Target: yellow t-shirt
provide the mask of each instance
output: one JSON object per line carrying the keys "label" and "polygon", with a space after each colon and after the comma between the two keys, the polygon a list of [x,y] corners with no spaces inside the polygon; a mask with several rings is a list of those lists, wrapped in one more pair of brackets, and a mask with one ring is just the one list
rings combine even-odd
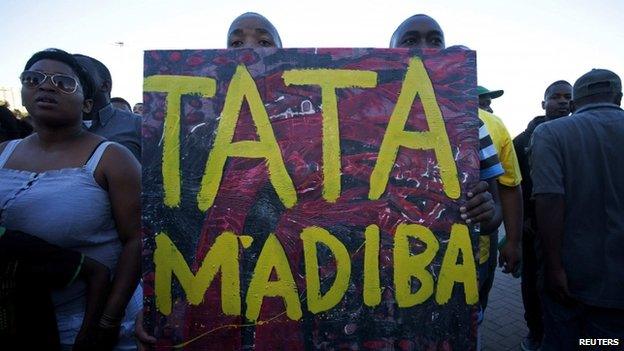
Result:
{"label": "yellow t-shirt", "polygon": [[511,137],[505,126],[500,118],[486,111],[479,109],[478,112],[479,117],[485,124],[498,154],[499,159],[505,172],[503,175],[498,178],[498,182],[503,185],[510,187],[514,187],[520,185],[522,179],[519,165]]}
{"label": "yellow t-shirt", "polygon": [[[479,118],[483,121],[487,128],[505,173],[498,178],[498,182],[504,186],[513,187],[520,185],[522,179],[519,165],[511,137],[504,124],[500,118],[479,108],[478,112]],[[479,236],[479,264],[485,263],[489,257],[490,238],[486,235]]]}

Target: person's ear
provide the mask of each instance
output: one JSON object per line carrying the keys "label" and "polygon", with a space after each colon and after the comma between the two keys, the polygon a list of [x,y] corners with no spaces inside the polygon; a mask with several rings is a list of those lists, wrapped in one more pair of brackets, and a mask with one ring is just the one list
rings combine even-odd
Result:
{"label": "person's ear", "polygon": [[85,99],[83,103],[83,105],[82,110],[83,114],[88,114],[91,112],[93,105],[93,100],[91,99]]}
{"label": "person's ear", "polygon": [[542,109],[545,110],[546,110],[546,106],[545,108],[546,102],[544,101],[542,101],[541,104]]}
{"label": "person's ear", "polygon": [[574,101],[575,100],[570,100],[569,102],[570,112],[573,113],[574,113],[576,109],[576,105]]}

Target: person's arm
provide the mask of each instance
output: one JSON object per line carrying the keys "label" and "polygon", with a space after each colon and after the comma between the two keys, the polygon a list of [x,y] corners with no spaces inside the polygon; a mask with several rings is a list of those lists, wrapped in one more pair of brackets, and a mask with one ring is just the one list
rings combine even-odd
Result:
{"label": "person's arm", "polygon": [[537,224],[538,231],[537,235],[541,239],[544,265],[544,278],[546,291],[554,298],[564,304],[572,304],[573,300],[568,289],[567,276],[563,266],[561,252],[564,230],[564,223],[565,203],[564,196],[559,194],[540,194],[535,196]]}
{"label": "person's arm", "polygon": [[108,292],[110,288],[110,272],[108,268],[102,264],[85,256],[80,271],[78,278],[84,280],[87,286],[86,295],[86,306],[83,321],[80,329],[75,341],[73,351],[86,350],[92,350],[96,349],[98,342],[96,332],[101,314],[108,296]]}
{"label": "person's arm", "polygon": [[112,211],[122,248],[117,264],[110,293],[102,314],[99,324],[102,329],[110,329],[111,336],[118,331],[126,307],[139,282],[141,273],[140,208],[140,165],[133,155],[126,148],[116,144],[112,144],[107,149],[103,156],[101,164],[111,203]]}
{"label": "person's arm", "polygon": [[515,273],[518,267],[520,261],[521,253],[520,245],[522,238],[523,208],[522,190],[520,185],[509,187],[499,183],[500,196],[502,207],[506,238],[505,245],[500,249],[499,266],[503,267],[503,273]]}
{"label": "person's arm", "polygon": [[522,189],[520,185],[523,178],[521,169],[515,148],[507,129],[503,127],[500,131],[501,139],[501,145],[499,157],[505,171],[504,175],[498,178],[499,188],[506,236],[504,246],[500,247],[499,266],[503,267],[503,273],[516,273],[518,268],[521,257],[521,248],[523,217],[523,199]]}
{"label": "person's arm", "polygon": [[523,211],[523,230],[531,230],[534,226],[531,225],[531,219],[533,216],[534,211],[532,209],[533,200],[531,199],[532,191],[532,184],[530,178],[529,162],[527,156],[526,149],[528,145],[528,142],[526,134],[526,130],[513,139],[513,145],[521,172],[522,180],[521,185],[522,189]]}
{"label": "person's arm", "polygon": [[489,220],[482,219],[481,224],[481,231],[484,233],[492,232],[496,231],[502,222],[502,211],[497,182],[493,179],[487,181],[488,185],[488,192],[491,194],[493,210],[493,214]]}
{"label": "person's arm", "polygon": [[488,181],[479,181],[476,186],[471,189],[467,195],[469,199],[464,206],[460,207],[461,218],[468,224],[474,224],[479,223],[481,227],[481,232],[490,232],[498,228],[502,220],[500,205],[496,180],[492,179]]}
{"label": "person's arm", "polygon": [[18,261],[18,269],[16,273],[18,276],[37,281],[43,289],[62,289],[72,284],[78,279],[84,279],[88,281],[97,281],[100,288],[100,293],[105,296],[109,279],[109,271],[107,267],[100,263],[83,255],[79,252],[57,246],[30,234],[15,230],[11,230],[0,227],[0,261],[13,260]]}
{"label": "person's arm", "polygon": [[108,268],[102,264],[78,252],[56,246],[29,234],[13,230],[5,230],[0,227],[0,232],[4,232],[0,237],[0,261],[11,260],[17,261],[17,268],[16,275],[20,280],[37,281],[39,289],[63,289],[78,279],[82,279],[87,283],[86,304],[85,313],[82,325],[76,340],[74,350],[93,350],[95,343],[93,337],[107,296],[110,282],[110,273]]}
{"label": "person's arm", "polygon": [[142,309],[137,316],[135,326],[135,335],[138,341],[138,351],[144,351],[151,348],[157,341],[155,337],[149,334],[145,329],[143,324],[144,318],[144,313]]}
{"label": "person's arm", "polygon": [[556,138],[548,128],[547,124],[541,124],[535,131],[530,143],[530,156],[531,177],[533,181],[533,193],[535,200],[535,206],[537,225],[537,238],[541,241],[542,248],[541,252],[543,263],[545,288],[548,294],[561,303],[568,304],[572,303],[567,284],[567,277],[562,260],[561,251],[564,234],[565,202],[565,188],[563,182],[564,161]]}

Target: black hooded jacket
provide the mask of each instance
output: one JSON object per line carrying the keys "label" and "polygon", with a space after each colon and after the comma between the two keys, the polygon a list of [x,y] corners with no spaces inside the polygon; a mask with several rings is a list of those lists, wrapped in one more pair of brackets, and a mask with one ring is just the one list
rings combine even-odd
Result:
{"label": "black hooded jacket", "polygon": [[524,131],[514,138],[513,142],[521,171],[522,179],[521,185],[523,194],[524,214],[524,220],[530,220],[531,225],[534,229],[535,219],[535,208],[534,203],[531,199],[532,195],[532,181],[530,175],[530,171],[529,160],[527,151],[533,132],[537,126],[547,121],[546,116],[538,116],[532,120]]}

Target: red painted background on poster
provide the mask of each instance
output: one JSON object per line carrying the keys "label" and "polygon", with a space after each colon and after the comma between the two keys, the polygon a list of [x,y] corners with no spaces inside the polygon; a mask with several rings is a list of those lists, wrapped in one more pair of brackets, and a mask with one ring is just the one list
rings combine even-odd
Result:
{"label": "red painted background on poster", "polygon": [[478,133],[475,52],[453,48],[438,52],[379,49],[332,49],[149,51],[145,54],[143,209],[145,302],[148,324],[158,338],[157,349],[182,348],[192,350],[217,349],[293,350],[314,349],[473,349],[472,304],[476,302],[475,238],[461,221],[458,210],[469,187],[478,179]]}

